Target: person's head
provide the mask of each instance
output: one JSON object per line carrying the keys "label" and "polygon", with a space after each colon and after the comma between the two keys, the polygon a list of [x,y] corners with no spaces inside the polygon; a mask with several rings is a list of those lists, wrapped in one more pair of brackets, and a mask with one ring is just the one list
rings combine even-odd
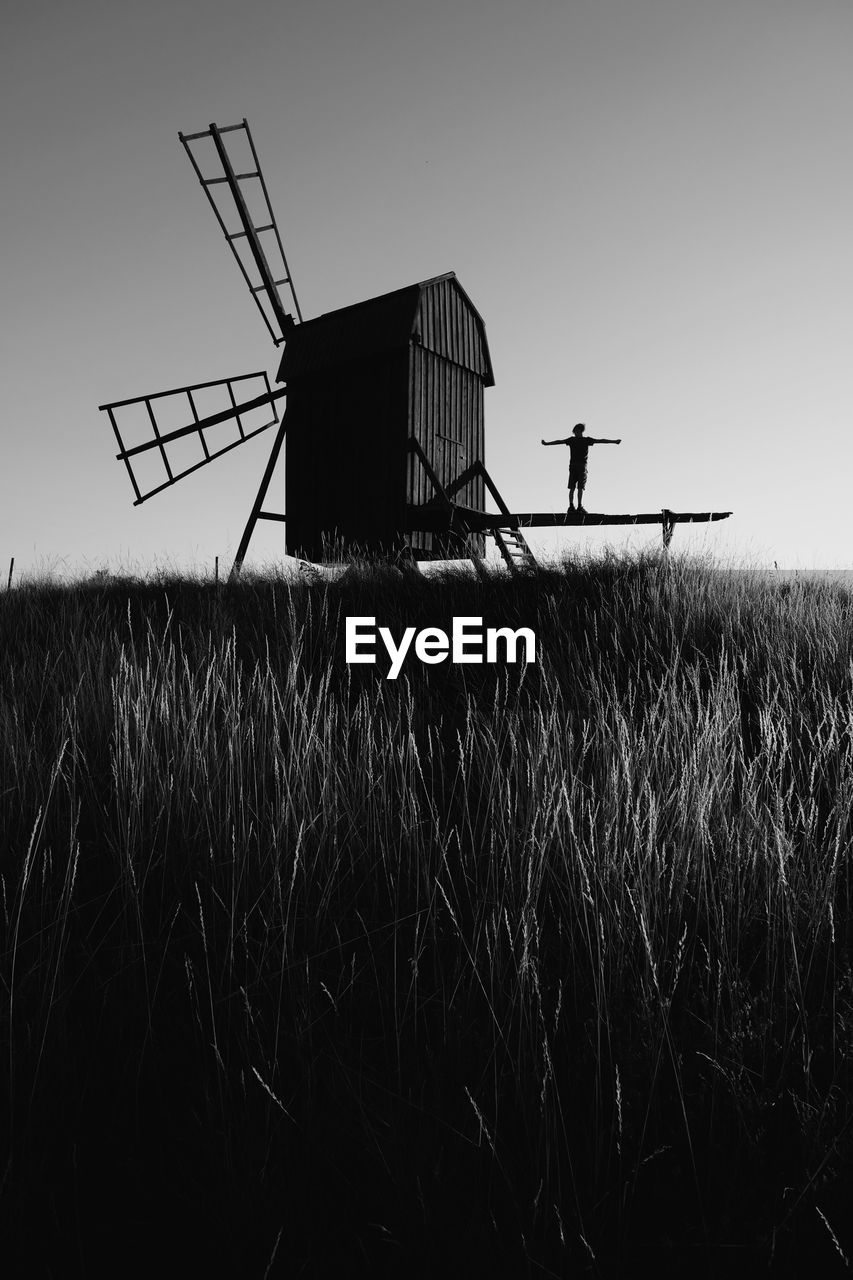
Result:
{"label": "person's head", "polygon": [[574,426],[573,431],[573,435],[580,435],[584,433],[585,429],[585,424],[579,423]]}

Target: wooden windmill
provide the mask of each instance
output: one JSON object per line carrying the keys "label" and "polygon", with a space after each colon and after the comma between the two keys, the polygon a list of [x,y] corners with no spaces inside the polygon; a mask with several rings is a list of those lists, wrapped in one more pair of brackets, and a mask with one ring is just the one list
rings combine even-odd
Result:
{"label": "wooden windmill", "polygon": [[[452,272],[304,322],[249,126],[244,118],[240,125],[210,128],[180,138],[274,344],[285,348],[274,387],[265,371],[180,387],[99,406],[108,414],[138,505],[261,432],[276,429],[261,483],[236,554],[232,573],[239,572],[258,519],[287,522],[286,551],[310,559],[320,559],[329,543],[376,552],[408,551],[417,558],[482,554],[483,532],[462,527],[455,515],[463,509],[484,513],[485,486],[493,487],[483,465],[484,437],[483,390],[494,382],[483,320]],[[287,434],[286,513],[266,510],[264,503]],[[518,559],[531,558],[521,536],[507,530],[504,546]],[[276,402],[288,396],[286,413],[279,415]]]}
{"label": "wooden windmill", "polygon": [[[485,536],[490,535],[513,572],[536,564],[520,529],[569,524],[564,513],[511,513],[484,466],[484,390],[495,382],[483,320],[452,271],[304,322],[248,123],[179,135],[275,347],[284,346],[273,389],[266,371],[189,385],[99,406],[108,414],[138,505],[261,432],[275,428],[272,448],[235,557],[231,575],[238,574],[258,519],[286,523],[286,551],[308,559],[322,559],[328,548],[409,555],[416,559],[468,557],[480,568]],[[729,513],[675,513],[667,510],[647,515],[608,516],[583,513],[572,524],[661,523],[666,546],[677,521],[720,519]],[[266,510],[266,500],[286,435],[288,444],[285,488],[286,512]],[[485,511],[487,490],[500,510],[498,515]],[[279,416],[277,403],[287,395],[287,410]]]}

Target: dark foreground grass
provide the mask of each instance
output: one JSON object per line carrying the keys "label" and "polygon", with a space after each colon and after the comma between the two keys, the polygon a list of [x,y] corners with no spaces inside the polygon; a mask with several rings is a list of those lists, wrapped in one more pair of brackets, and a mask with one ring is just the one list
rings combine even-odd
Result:
{"label": "dark foreground grass", "polygon": [[[0,820],[4,1079],[2,1217],[7,1275],[214,1274],[241,1276],[637,1275],[646,1263],[669,1275],[834,1275],[851,1255],[853,976],[850,969],[853,764],[853,600],[840,590],[682,566],[614,561],[516,580],[432,579],[373,568],[314,585],[262,580],[222,588],[177,581],[21,587],[0,600]],[[408,667],[394,684],[378,668],[345,666],[343,617],[371,613],[395,631],[481,614],[487,625],[534,626],[540,661],[531,667]]]}

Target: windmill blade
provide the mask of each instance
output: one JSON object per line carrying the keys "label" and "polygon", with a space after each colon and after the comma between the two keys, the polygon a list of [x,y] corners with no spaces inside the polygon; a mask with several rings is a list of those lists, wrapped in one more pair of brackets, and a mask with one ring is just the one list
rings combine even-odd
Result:
{"label": "windmill blade", "polygon": [[[255,148],[245,117],[241,124],[221,128],[212,123],[206,131],[179,136],[275,345],[280,345],[295,322],[287,306],[291,306],[300,322],[302,316]],[[283,288],[287,305],[280,294]]]}
{"label": "windmill blade", "polygon": [[[134,505],[138,505],[203,466],[279,422],[276,401],[286,395],[286,387],[271,391],[267,373],[260,372],[173,389],[98,406],[109,415],[119,448],[117,459],[125,463],[135,495]],[[235,386],[240,391],[240,401],[235,393]]]}

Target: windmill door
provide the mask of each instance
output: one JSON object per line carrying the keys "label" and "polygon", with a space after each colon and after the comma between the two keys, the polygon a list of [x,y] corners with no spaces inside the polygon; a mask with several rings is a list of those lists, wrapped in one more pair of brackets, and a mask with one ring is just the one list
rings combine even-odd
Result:
{"label": "windmill door", "polygon": [[443,486],[449,485],[468,465],[469,461],[464,445],[462,441],[453,439],[450,435],[436,434],[434,448],[434,466],[439,479]]}

